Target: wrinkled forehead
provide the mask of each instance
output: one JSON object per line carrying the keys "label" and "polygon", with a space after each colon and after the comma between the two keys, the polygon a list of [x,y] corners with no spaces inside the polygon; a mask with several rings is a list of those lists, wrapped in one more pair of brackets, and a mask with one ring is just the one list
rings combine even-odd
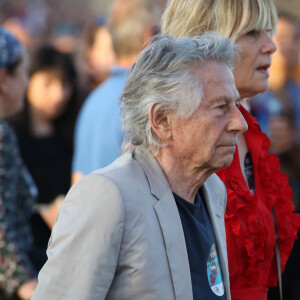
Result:
{"label": "wrinkled forehead", "polygon": [[194,66],[194,68],[193,72],[199,79],[202,83],[203,84],[215,84],[220,82],[229,83],[234,83],[234,78],[231,66],[227,65],[226,63],[212,60],[213,61],[207,61],[200,64]]}
{"label": "wrinkled forehead", "polygon": [[222,64],[214,62],[206,64],[199,75],[199,79],[203,86],[203,100],[208,103],[216,102],[216,100],[220,101],[226,99],[230,99],[230,101],[234,101],[239,98],[239,94],[236,88],[234,78],[232,71],[226,64]]}
{"label": "wrinkled forehead", "polygon": [[238,15],[237,24],[239,24],[239,29],[237,33],[237,38],[246,33],[252,30],[259,30],[267,28],[268,30],[272,30],[272,35],[276,34],[277,20],[278,20],[277,13],[274,3],[272,1],[260,0],[252,0],[247,2],[247,6],[240,6],[240,12]]}

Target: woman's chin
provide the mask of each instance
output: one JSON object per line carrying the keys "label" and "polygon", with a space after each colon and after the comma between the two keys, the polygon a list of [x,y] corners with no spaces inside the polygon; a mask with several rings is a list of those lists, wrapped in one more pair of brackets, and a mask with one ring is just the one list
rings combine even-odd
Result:
{"label": "woman's chin", "polygon": [[261,83],[261,84],[247,88],[244,88],[238,89],[241,99],[246,98],[248,98],[256,96],[258,94],[266,92],[269,88],[269,84],[268,82],[265,84]]}

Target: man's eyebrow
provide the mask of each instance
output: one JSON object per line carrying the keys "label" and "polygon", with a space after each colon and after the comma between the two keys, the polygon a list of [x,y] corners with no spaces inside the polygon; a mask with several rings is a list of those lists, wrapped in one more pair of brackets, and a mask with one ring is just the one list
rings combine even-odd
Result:
{"label": "man's eyebrow", "polygon": [[224,97],[226,98],[224,98],[226,102],[232,102],[237,103],[235,102],[240,102],[243,100],[239,97],[235,98]]}
{"label": "man's eyebrow", "polygon": [[227,103],[230,102],[240,102],[242,99],[239,97],[236,98],[224,96],[220,96],[220,97],[212,99],[212,102],[215,103],[221,102],[224,101]]}

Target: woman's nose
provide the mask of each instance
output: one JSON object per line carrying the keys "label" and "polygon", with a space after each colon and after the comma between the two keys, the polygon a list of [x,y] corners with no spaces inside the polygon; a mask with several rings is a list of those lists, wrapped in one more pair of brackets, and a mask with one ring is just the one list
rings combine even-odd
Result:
{"label": "woman's nose", "polygon": [[264,43],[262,48],[262,52],[265,53],[272,55],[277,49],[277,47],[275,43],[271,37],[267,32],[265,32],[265,36]]}

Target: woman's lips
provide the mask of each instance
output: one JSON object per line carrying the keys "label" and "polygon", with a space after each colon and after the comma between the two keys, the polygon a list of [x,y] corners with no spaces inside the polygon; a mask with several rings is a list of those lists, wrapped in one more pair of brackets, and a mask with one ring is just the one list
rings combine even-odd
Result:
{"label": "woman's lips", "polygon": [[266,76],[269,76],[269,72],[268,70],[270,66],[270,64],[267,64],[259,66],[256,70],[257,71],[262,74]]}

